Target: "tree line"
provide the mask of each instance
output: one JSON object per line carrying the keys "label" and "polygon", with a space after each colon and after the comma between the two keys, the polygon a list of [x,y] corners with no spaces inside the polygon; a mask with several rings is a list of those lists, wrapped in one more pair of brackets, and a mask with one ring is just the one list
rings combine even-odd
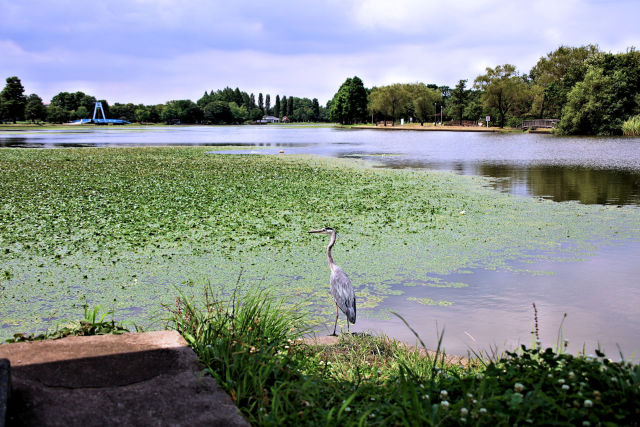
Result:
{"label": "tree line", "polygon": [[469,88],[467,80],[459,80],[454,88],[422,83],[399,83],[366,89],[358,77],[349,78],[342,85],[327,106],[331,120],[344,124],[362,123],[368,121],[414,119],[421,123],[447,121],[455,123],[472,122],[484,122],[486,116],[491,116],[492,125],[503,127],[517,127],[526,119],[550,118],[559,119],[558,130],[564,134],[599,135],[620,135],[624,124],[640,121],[640,52],[631,47],[624,53],[601,52],[595,44],[578,47],[561,46],[538,60],[528,74],[519,72],[513,64],[505,64],[486,68],[485,73],[476,77]]}
{"label": "tree line", "polygon": [[[367,88],[359,77],[347,78],[324,108],[315,99],[276,95],[275,99],[261,93],[257,95],[228,87],[220,90],[207,92],[195,102],[188,100],[174,100],[155,105],[109,103],[101,100],[107,116],[132,122],[169,123],[234,124],[255,122],[268,115],[291,121],[330,121],[349,124],[405,119],[422,123],[443,121],[461,124],[484,122],[485,116],[491,116],[491,126],[517,127],[526,119],[548,118],[559,119],[558,131],[565,134],[600,135],[619,135],[633,123],[637,133],[640,121],[640,52],[631,47],[624,53],[604,53],[595,44],[577,47],[562,46],[540,58],[528,73],[522,73],[512,63],[489,67],[471,83],[462,79],[453,87],[421,83],[403,83]],[[6,85],[0,94],[0,120],[5,121],[29,120],[59,123],[90,116],[97,98],[81,92],[62,92],[53,97],[49,105],[45,105],[37,94],[25,95],[19,77],[6,78]]]}
{"label": "tree line", "polygon": [[95,97],[79,91],[74,93],[60,92],[53,97],[47,106],[37,94],[25,95],[23,85],[17,76],[6,78],[6,84],[0,95],[0,121],[16,122],[21,121],[63,123],[73,120],[91,118],[96,101],[101,102],[106,116],[131,122],[150,123],[221,124],[240,124],[248,122],[255,122],[270,115],[293,122],[328,121],[326,109],[320,106],[316,98],[312,99],[277,95],[272,106],[270,94],[258,93],[257,101],[254,94],[227,87],[220,90],[207,92],[195,102],[189,99],[168,101],[164,104],[150,105],[127,103],[128,104],[115,103],[111,105],[104,99],[99,100]]}

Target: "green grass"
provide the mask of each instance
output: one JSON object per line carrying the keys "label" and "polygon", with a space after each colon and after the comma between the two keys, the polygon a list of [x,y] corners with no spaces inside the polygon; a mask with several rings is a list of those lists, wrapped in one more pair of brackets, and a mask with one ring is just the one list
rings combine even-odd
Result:
{"label": "green grass", "polygon": [[[148,329],[164,304],[171,304],[175,284],[186,296],[195,295],[196,284],[214,277],[212,285],[227,293],[233,290],[240,265],[245,266],[244,276],[248,282],[260,281],[266,289],[275,289],[293,303],[306,304],[314,322],[325,320],[334,309],[326,287],[328,272],[324,255],[325,240],[310,237],[305,231],[326,225],[338,228],[340,238],[334,250],[334,259],[352,276],[359,298],[359,311],[365,316],[385,315],[379,309],[389,296],[403,294],[403,286],[424,286],[426,299],[430,288],[451,288],[445,300],[455,305],[466,289],[466,283],[449,283],[439,275],[477,268],[510,269],[513,261],[583,257],[600,243],[640,236],[640,213],[639,209],[563,203],[515,197],[489,190],[484,179],[437,172],[372,169],[357,161],[304,157],[206,154],[207,147],[156,147],[37,150],[0,149],[0,313],[0,339],[25,331],[36,332],[52,328],[61,320],[81,316],[84,305],[102,306],[114,313],[116,320],[129,320]],[[407,304],[423,304],[426,300],[409,300]]]}
{"label": "green grass", "polygon": [[640,136],[640,115],[632,117],[623,123],[622,128],[623,134],[629,136]]}
{"label": "green grass", "polygon": [[203,306],[181,296],[172,312],[170,326],[180,331],[198,355],[207,370],[230,395],[253,425],[459,425],[464,424],[493,426],[500,425],[636,425],[639,414],[636,403],[640,396],[640,366],[625,362],[612,362],[599,352],[592,357],[556,353],[550,349],[522,348],[495,360],[468,360],[463,364],[446,362],[436,342],[436,354],[422,353],[385,337],[343,335],[335,346],[313,346],[299,340],[306,331],[305,315],[299,310],[287,308],[260,290],[226,299],[213,298],[208,289]]}
{"label": "green grass", "polygon": [[84,318],[78,321],[70,321],[58,326],[53,330],[38,334],[17,333],[11,338],[6,340],[7,343],[28,342],[52,339],[58,339],[70,336],[89,336],[114,334],[116,335],[131,332],[131,330],[120,322],[116,322],[112,317],[111,321],[105,319],[109,315],[113,315],[113,312],[103,312],[101,315],[102,308],[98,306],[91,309],[84,305]]}

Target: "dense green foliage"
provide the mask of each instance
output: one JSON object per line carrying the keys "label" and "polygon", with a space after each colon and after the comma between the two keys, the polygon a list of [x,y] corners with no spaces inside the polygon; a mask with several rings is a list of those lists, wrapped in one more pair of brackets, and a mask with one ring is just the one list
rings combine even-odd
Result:
{"label": "dense green foliage", "polygon": [[337,345],[326,347],[307,345],[299,339],[306,331],[304,317],[299,310],[284,309],[278,301],[255,291],[224,300],[216,299],[207,292],[204,304],[198,307],[191,300],[181,297],[172,311],[170,326],[178,330],[196,352],[208,371],[231,396],[253,425],[462,425],[467,424],[493,426],[530,424],[535,425],[634,425],[639,415],[637,401],[640,397],[640,366],[625,362],[612,362],[597,350],[598,357],[574,356],[546,349],[524,347],[493,361],[461,360],[457,363],[440,352],[439,343],[433,343],[436,353],[420,352],[382,337],[342,335]]}
{"label": "dense green foliage", "polygon": [[601,53],[592,55],[586,62],[587,69],[583,80],[575,84],[567,96],[567,101],[562,112],[562,117],[559,128],[562,133],[571,134],[622,135],[622,125],[626,120],[640,112],[640,52],[633,49],[622,54]]}
{"label": "dense green foliage", "polygon": [[[101,100],[106,117],[141,123],[196,124],[239,124],[259,121],[264,115],[275,114],[280,118],[286,114],[290,122],[326,121],[326,109],[320,107],[317,99],[290,97],[283,97],[283,105],[280,104],[280,95],[276,96],[276,104],[272,110],[268,104],[265,109],[262,93],[259,94],[257,106],[254,94],[248,94],[239,90],[227,87],[222,90],[207,92],[195,103],[190,100],[171,100],[164,104],[152,105],[115,103],[111,105],[105,100]],[[14,122],[25,119],[34,122],[46,120],[52,123],[64,123],[71,120],[91,118],[97,98],[79,91],[73,93],[61,92],[55,95],[48,106],[44,105],[41,98],[36,93],[25,98],[20,80],[16,77],[9,77],[7,81],[7,85],[0,95],[0,121],[9,120]],[[266,96],[270,104],[270,94]]]}
{"label": "dense green foliage", "polygon": [[507,114],[512,114],[525,109],[528,99],[528,88],[526,83],[522,77],[517,74],[516,67],[510,64],[503,64],[494,68],[486,67],[486,74],[476,77],[474,86],[482,91],[482,100],[485,107],[489,110],[494,109],[498,115],[498,122],[500,127],[504,127]]}
{"label": "dense green foliage", "polygon": [[546,57],[541,57],[530,71],[529,75],[531,79],[533,95],[532,106],[532,112],[537,118],[550,117],[561,118],[562,110],[567,101],[567,96],[575,84],[584,79],[587,66],[585,61],[598,52],[598,48],[593,45],[577,47],[561,46],[552,52],[548,53]]}
{"label": "dense green foliage", "polygon": [[15,123],[24,117],[24,110],[26,105],[27,99],[24,93],[24,88],[19,78],[15,76],[6,78],[6,84],[4,88],[0,93],[0,121],[6,119],[11,120]]}
{"label": "dense green foliage", "polygon": [[[622,135],[622,123],[640,112],[640,53],[633,48],[624,53],[614,54],[600,52],[595,45],[577,47],[561,46],[538,61],[528,74],[521,74],[514,65],[509,64],[487,67],[486,72],[475,79],[473,89],[466,89],[466,80],[460,80],[454,89],[444,86],[400,83],[371,88],[368,105],[373,120],[382,119],[395,121],[402,118],[414,117],[422,123],[438,112],[439,105],[447,119],[457,123],[484,121],[484,115],[497,118],[492,121],[501,127],[507,126],[518,127],[523,119],[544,118],[560,118],[559,131],[565,134]],[[349,99],[342,87],[331,102],[340,99],[340,105],[349,105]],[[422,87],[437,90],[432,94],[427,94]],[[332,120],[346,123],[338,114]]]}
{"label": "dense green foliage", "polygon": [[43,103],[41,98],[37,94],[32,94],[27,97],[27,102],[25,108],[25,119],[33,122],[42,121],[46,120],[46,108]]}
{"label": "dense green foliage", "polygon": [[367,111],[367,92],[360,77],[355,76],[352,78],[347,78],[345,82],[341,85],[338,91],[334,96],[331,102],[329,110],[329,116],[332,121],[344,124],[348,124],[361,123],[366,121]]}

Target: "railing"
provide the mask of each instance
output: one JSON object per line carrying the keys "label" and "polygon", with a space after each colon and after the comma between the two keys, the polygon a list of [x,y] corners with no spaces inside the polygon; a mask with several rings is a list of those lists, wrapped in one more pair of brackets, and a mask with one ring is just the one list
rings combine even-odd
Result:
{"label": "railing", "polygon": [[560,120],[558,119],[536,119],[532,120],[524,120],[522,123],[522,130],[525,130],[541,128],[555,128],[557,124]]}

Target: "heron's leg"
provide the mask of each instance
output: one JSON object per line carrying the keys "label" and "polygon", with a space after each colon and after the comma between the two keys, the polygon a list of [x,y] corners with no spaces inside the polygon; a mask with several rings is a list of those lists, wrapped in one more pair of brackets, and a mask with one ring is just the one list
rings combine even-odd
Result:
{"label": "heron's leg", "polygon": [[336,304],[336,317],[334,325],[334,330],[332,336],[337,336],[336,332],[338,317],[338,307]]}
{"label": "heron's leg", "polygon": [[349,323],[350,323],[348,319],[347,320],[347,325],[349,335],[350,333],[350,332],[349,325],[350,327]]}

